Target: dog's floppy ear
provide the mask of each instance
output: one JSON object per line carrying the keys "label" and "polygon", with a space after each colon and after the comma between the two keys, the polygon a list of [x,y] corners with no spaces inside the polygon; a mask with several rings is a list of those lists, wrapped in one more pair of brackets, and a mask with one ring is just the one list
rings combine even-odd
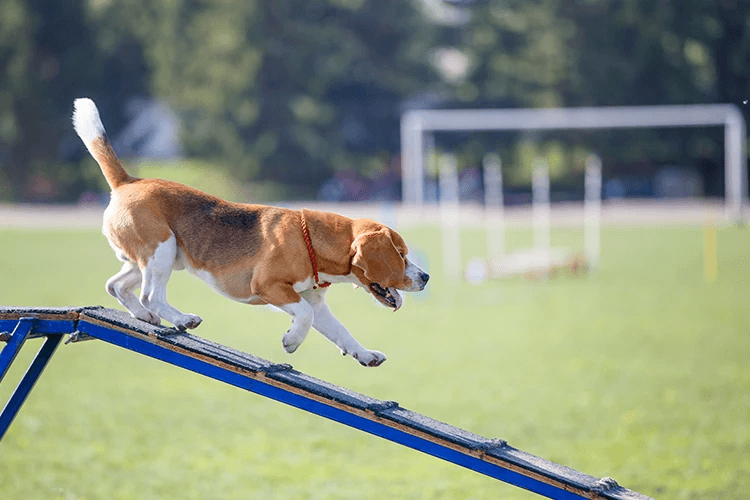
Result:
{"label": "dog's floppy ear", "polygon": [[385,287],[392,286],[402,278],[405,266],[404,260],[394,245],[390,235],[384,230],[367,233],[358,236],[351,245],[354,255],[352,259],[352,265],[362,269],[366,278]]}

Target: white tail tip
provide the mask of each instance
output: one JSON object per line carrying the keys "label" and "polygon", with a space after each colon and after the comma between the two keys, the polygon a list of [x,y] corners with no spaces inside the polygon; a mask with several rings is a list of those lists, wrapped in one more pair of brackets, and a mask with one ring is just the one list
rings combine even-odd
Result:
{"label": "white tail tip", "polygon": [[78,135],[87,146],[94,140],[105,135],[105,130],[100,118],[97,108],[93,101],[87,98],[79,98],[74,101],[74,110],[72,119],[74,128]]}

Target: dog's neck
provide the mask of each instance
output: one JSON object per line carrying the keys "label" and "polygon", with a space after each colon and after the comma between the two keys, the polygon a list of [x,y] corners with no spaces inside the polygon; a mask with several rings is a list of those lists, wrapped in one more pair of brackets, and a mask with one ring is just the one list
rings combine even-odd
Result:
{"label": "dog's neck", "polygon": [[[304,213],[312,247],[314,251],[319,273],[331,275],[348,275],[351,271],[351,244],[356,236],[353,232],[353,220],[345,217],[315,210],[305,210]],[[351,235],[346,245],[341,245],[341,234]]]}

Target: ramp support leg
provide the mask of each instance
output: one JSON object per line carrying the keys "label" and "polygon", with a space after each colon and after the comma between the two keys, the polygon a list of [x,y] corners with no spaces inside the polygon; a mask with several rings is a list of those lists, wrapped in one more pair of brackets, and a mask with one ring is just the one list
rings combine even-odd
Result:
{"label": "ramp support leg", "polygon": [[[54,353],[62,338],[63,334],[54,334],[48,336],[9,400],[0,414],[0,440],[1,440],[47,364]],[[36,322],[33,318],[22,318],[18,323],[7,344],[0,354],[0,380],[2,380]]]}
{"label": "ramp support leg", "polygon": [[0,353],[0,382],[1,382],[24,343],[36,324],[36,318],[30,317],[22,317],[18,322],[13,332],[9,335],[3,334],[3,340],[7,341],[6,345]]}

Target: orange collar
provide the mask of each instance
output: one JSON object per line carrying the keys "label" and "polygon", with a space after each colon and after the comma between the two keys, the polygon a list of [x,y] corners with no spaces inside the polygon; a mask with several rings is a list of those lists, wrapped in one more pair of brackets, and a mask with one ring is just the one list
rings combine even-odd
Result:
{"label": "orange collar", "polygon": [[303,235],[311,262],[313,270],[314,279],[316,284],[312,289],[317,289],[318,287],[323,288],[330,286],[332,283],[328,282],[320,283],[317,264],[308,229],[303,209],[300,210],[301,224]]}

